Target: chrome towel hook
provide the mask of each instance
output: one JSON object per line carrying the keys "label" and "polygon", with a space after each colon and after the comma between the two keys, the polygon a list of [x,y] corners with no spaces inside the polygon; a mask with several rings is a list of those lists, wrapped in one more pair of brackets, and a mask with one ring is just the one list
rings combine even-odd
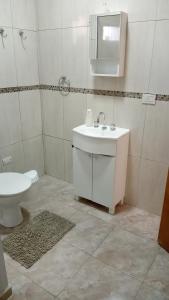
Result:
{"label": "chrome towel hook", "polygon": [[24,32],[25,31],[20,30],[19,33],[19,35],[21,39],[21,43],[24,50],[26,49],[24,42],[27,38],[27,37]]}
{"label": "chrome towel hook", "polygon": [[20,38],[21,36],[22,41],[27,39],[27,37],[28,36],[24,35],[24,31],[20,30],[19,32]]}
{"label": "chrome towel hook", "polygon": [[3,48],[5,48],[4,39],[5,38],[7,38],[7,34],[5,34],[5,29],[1,28],[0,29],[0,33],[2,41]]}
{"label": "chrome towel hook", "polygon": [[2,28],[0,28],[0,36],[1,34],[2,38],[6,38],[7,36],[7,34],[5,34],[5,30]]}
{"label": "chrome towel hook", "polygon": [[59,79],[58,83],[59,91],[63,96],[65,96],[69,95],[70,91],[70,82],[69,78],[68,80],[66,76],[61,76]]}

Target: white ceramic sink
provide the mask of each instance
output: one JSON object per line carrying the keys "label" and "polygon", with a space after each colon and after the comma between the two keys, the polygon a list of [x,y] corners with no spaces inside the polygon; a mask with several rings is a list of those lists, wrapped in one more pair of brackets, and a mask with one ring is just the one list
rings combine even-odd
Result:
{"label": "white ceramic sink", "polygon": [[104,130],[102,126],[96,127],[89,127],[85,125],[81,125],[73,129],[73,145],[78,148],[82,150],[91,153],[108,155],[113,156],[117,155],[116,154],[118,140],[119,142],[122,137],[129,135],[129,129],[127,129],[116,127],[115,130],[111,130],[111,129],[108,125],[106,129],[105,128]]}
{"label": "white ceramic sink", "polygon": [[120,138],[122,136],[130,132],[129,131],[128,129],[127,129],[116,127],[115,130],[111,130],[109,125],[106,129],[103,129],[103,126],[95,127],[89,127],[85,125],[81,125],[81,126],[74,128],[73,131],[74,132],[78,134],[90,137],[102,139],[111,139],[116,140]]}

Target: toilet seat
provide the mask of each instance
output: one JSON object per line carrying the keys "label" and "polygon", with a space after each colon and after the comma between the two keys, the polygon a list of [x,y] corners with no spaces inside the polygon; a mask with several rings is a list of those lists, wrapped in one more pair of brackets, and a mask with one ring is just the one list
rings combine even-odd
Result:
{"label": "toilet seat", "polygon": [[15,196],[27,191],[27,190],[31,187],[32,183],[31,179],[23,174],[12,172],[14,173],[0,173],[0,197],[10,197]]}

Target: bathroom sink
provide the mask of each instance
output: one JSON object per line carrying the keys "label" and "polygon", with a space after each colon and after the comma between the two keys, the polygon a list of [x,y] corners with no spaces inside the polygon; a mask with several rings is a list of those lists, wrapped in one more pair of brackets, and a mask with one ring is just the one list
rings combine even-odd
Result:
{"label": "bathroom sink", "polygon": [[89,127],[85,125],[82,125],[73,129],[73,132],[78,134],[90,137],[102,139],[111,139],[116,140],[120,138],[123,135],[127,134],[130,131],[127,129],[116,127],[115,128],[113,131],[110,127],[111,126],[105,126],[105,130],[104,127],[100,125],[99,127]]}
{"label": "bathroom sink", "polygon": [[115,130],[112,130],[108,125],[105,129],[104,127],[100,125],[99,127],[89,127],[85,125],[81,125],[73,129],[73,144],[75,147],[87,152],[96,154],[100,154],[113,156],[116,155],[116,152],[118,141],[120,141],[122,137],[130,135],[129,134],[129,129],[115,127]]}

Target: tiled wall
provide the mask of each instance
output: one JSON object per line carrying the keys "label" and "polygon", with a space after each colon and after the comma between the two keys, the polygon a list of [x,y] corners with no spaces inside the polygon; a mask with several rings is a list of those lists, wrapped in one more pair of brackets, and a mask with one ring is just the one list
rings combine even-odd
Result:
{"label": "tiled wall", "polygon": [[[44,171],[43,152],[42,133],[41,102],[39,90],[33,90],[18,92],[12,92],[12,89],[10,93],[0,93],[0,171],[4,171],[9,170],[22,172],[31,169],[37,169],[41,175]],[[0,28],[4,29],[7,36],[4,40],[4,47],[0,36],[0,88],[30,86],[39,84],[38,59],[38,53],[37,24],[35,4],[35,0],[0,0]],[[13,159],[12,163],[7,167],[2,166],[1,159],[11,154]],[[24,34],[27,38],[22,45],[19,33],[20,28],[24,31]]]}
{"label": "tiled wall", "polygon": [[[31,86],[38,85],[40,76],[40,84],[44,84],[57,86],[60,76],[65,75],[70,79],[71,87],[78,88],[111,90],[141,93],[151,93],[169,95],[169,62],[168,58],[169,48],[169,0],[81,0],[49,0],[20,0],[0,0],[0,27],[4,27],[7,37],[4,41],[4,49],[0,38],[0,88]],[[72,182],[72,128],[84,122],[85,114],[87,107],[92,107],[96,119],[98,111],[105,111],[108,124],[114,122],[119,126],[130,128],[131,132],[126,193],[126,201],[149,211],[160,214],[163,200],[166,176],[169,163],[169,102],[157,101],[156,106],[147,106],[142,104],[141,99],[124,98],[77,93],[71,93],[67,96],[63,96],[57,91],[35,89],[8,93],[0,93],[0,160],[11,154],[13,158],[13,162],[6,170],[0,162],[0,171],[8,170],[23,171],[35,168],[43,175],[43,153],[41,107],[43,108],[43,126],[45,158],[45,168],[47,173],[58,178]],[[120,79],[102,78],[95,78],[90,75],[89,50],[89,14],[107,11],[113,11],[122,10],[127,12],[129,17],[125,77]],[[27,38],[22,45],[18,29],[23,29]],[[37,43],[38,39],[40,52],[38,56]],[[36,13],[36,3],[38,8],[38,19]],[[38,71],[38,59],[39,57],[39,74]],[[39,32],[36,22],[38,20]]]}
{"label": "tiled wall", "polygon": [[[39,39],[40,49],[40,84],[58,85],[59,76],[65,75],[70,79],[72,87],[137,92],[144,93],[169,94],[169,61],[168,57],[169,49],[169,0],[163,0],[89,0],[50,0],[50,6],[48,0],[38,0]],[[169,165],[169,102],[157,101],[155,106],[143,105],[141,99],[100,96],[85,94],[71,93],[67,96],[61,96],[59,92],[54,91],[42,90],[43,113],[44,123],[43,130],[45,142],[45,167],[48,174],[72,182],[72,151],[71,146],[72,136],[71,129],[75,126],[84,122],[84,118],[87,107],[91,107],[96,118],[99,111],[105,111],[107,123],[114,122],[119,126],[130,128],[131,132],[126,193],[126,201],[132,204],[154,213],[160,214],[163,200],[166,176]],[[89,50],[88,42],[89,38],[89,14],[103,12],[108,10],[113,11],[127,11],[129,20],[128,29],[126,64],[126,73],[124,78],[119,79],[95,78],[90,75]]]}

